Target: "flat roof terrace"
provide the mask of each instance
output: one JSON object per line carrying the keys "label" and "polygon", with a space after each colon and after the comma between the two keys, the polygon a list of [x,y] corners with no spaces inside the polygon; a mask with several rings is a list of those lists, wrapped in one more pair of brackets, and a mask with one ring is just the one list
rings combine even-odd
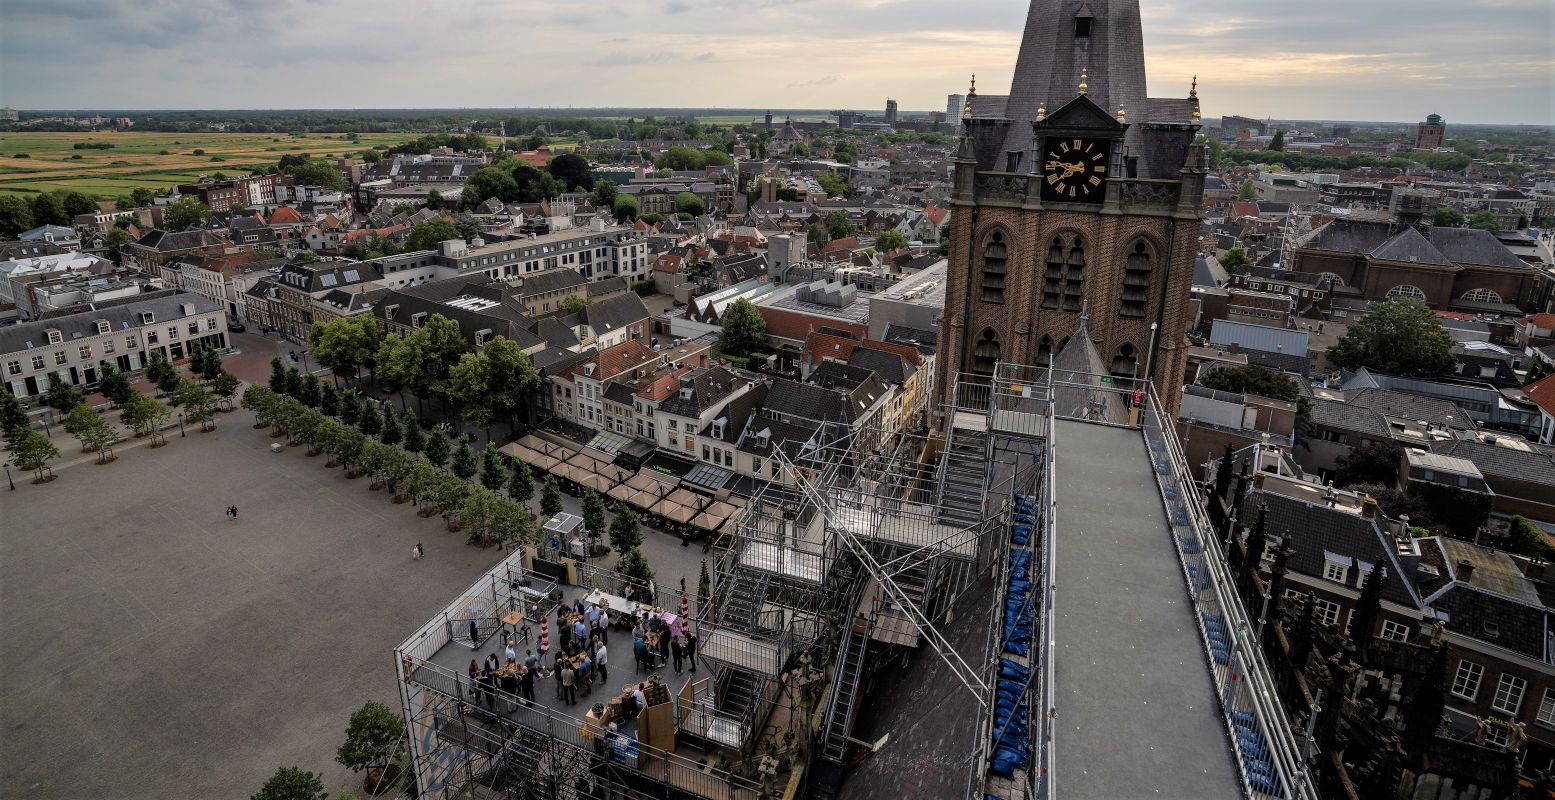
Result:
{"label": "flat roof terrace", "polygon": [[1056,521],[1052,544],[1056,585],[1054,616],[1055,792],[1064,797],[1156,797],[1241,798],[1241,786],[1162,501],[1145,443],[1137,430],[1061,420],[1054,430]]}

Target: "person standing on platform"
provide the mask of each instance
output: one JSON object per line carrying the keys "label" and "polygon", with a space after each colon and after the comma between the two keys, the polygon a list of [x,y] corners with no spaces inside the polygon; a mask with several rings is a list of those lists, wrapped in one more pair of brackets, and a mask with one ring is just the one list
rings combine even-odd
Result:
{"label": "person standing on platform", "polygon": [[473,618],[469,623],[469,633],[472,649],[476,649],[478,650],[480,642],[479,631],[476,621]]}
{"label": "person standing on platform", "polygon": [[676,674],[681,674],[683,669],[683,663],[685,654],[684,639],[679,636],[675,636],[671,642],[671,648],[673,667]]}
{"label": "person standing on platform", "polygon": [[595,661],[601,682],[608,681],[607,654],[607,647],[603,640],[599,641],[595,650]]}
{"label": "person standing on platform", "polygon": [[563,697],[564,702],[569,705],[576,705],[576,691],[575,687],[576,679],[576,673],[571,664],[568,662],[563,661],[561,665],[561,681]]}
{"label": "person standing on platform", "polygon": [[686,653],[690,663],[690,672],[694,673],[697,671],[696,654],[698,639],[694,631],[688,627],[686,631]]}
{"label": "person standing on platform", "polygon": [[520,688],[522,696],[526,704],[531,704],[535,702],[535,683],[536,669],[525,667],[521,667],[521,674],[519,680]]}

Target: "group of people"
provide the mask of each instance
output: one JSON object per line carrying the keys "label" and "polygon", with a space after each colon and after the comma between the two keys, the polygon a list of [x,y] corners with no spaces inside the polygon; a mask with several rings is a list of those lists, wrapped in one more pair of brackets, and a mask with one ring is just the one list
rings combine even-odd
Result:
{"label": "group of people", "polygon": [[555,657],[552,673],[557,682],[558,697],[568,705],[576,705],[579,691],[585,696],[590,695],[596,677],[602,685],[608,678],[608,647],[598,635],[587,639],[575,635],[570,637],[562,652]]}
{"label": "group of people", "polygon": [[514,642],[507,640],[504,644],[506,663],[500,663],[496,652],[490,653],[481,665],[473,658],[469,665],[470,695],[477,705],[497,710],[498,690],[500,690],[507,706],[504,710],[512,712],[519,701],[527,705],[535,702],[535,679],[540,670],[540,659],[530,650],[526,650],[524,660],[518,663]]}
{"label": "group of people", "polygon": [[681,674],[688,659],[691,673],[696,671],[696,654],[698,638],[692,629],[680,618],[672,625],[658,615],[648,615],[637,620],[632,629],[634,655],[638,672],[648,672],[670,662],[677,674]]}

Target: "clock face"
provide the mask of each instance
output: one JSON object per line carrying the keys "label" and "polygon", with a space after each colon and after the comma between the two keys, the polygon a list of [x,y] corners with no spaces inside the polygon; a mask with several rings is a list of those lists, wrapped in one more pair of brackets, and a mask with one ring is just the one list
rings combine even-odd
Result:
{"label": "clock face", "polygon": [[1042,196],[1044,200],[1066,202],[1099,203],[1104,197],[1111,143],[1104,139],[1066,138],[1047,140],[1045,158],[1042,173]]}

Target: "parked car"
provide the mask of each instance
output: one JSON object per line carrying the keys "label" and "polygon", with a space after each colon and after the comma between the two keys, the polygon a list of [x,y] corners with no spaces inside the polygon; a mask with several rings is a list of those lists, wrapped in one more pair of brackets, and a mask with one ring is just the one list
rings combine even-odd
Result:
{"label": "parked car", "polygon": [[246,329],[245,325],[240,321],[236,320],[228,321],[227,328],[230,332],[244,332]]}

